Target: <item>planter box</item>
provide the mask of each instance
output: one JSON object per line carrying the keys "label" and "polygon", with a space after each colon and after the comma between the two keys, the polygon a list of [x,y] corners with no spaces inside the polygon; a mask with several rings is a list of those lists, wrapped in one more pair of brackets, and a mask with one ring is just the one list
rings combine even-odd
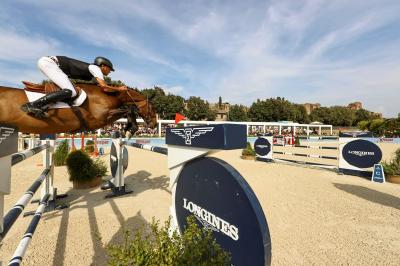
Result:
{"label": "planter box", "polygon": [[248,160],[255,160],[255,156],[249,155],[241,155],[241,159]]}
{"label": "planter box", "polygon": [[97,187],[102,183],[102,177],[100,176],[98,176],[87,182],[76,181],[72,181],[73,183],[73,188],[76,189],[85,189]]}
{"label": "planter box", "polygon": [[400,175],[387,175],[386,177],[386,181],[392,183],[400,184]]}

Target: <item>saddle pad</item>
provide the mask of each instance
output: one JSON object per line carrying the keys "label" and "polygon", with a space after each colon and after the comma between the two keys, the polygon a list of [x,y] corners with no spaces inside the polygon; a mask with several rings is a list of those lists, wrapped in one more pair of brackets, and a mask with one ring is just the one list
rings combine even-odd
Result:
{"label": "saddle pad", "polygon": [[[46,94],[34,92],[25,90],[29,102],[32,102],[44,96]],[[85,91],[81,89],[81,93],[77,99],[73,102],[73,106],[79,106],[83,104],[87,97],[87,95]],[[49,109],[64,108],[70,108],[70,107],[67,103],[63,102],[57,102],[53,104],[51,104],[49,105]]]}

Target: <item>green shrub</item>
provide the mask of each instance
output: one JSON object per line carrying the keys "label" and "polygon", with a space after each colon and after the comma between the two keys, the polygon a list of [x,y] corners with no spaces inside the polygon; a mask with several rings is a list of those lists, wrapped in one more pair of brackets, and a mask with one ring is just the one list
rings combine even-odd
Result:
{"label": "green shrub", "polygon": [[199,228],[193,215],[187,218],[188,224],[184,233],[180,235],[174,232],[171,237],[169,233],[170,225],[170,220],[166,221],[164,226],[160,227],[158,222],[153,219],[150,234],[143,236],[143,228],[135,231],[132,240],[130,237],[130,232],[126,231],[123,245],[114,245],[110,244],[106,248],[109,258],[108,264],[113,266],[130,265],[163,265],[167,266],[172,265],[202,265],[206,266],[223,265],[230,265],[230,257],[229,253],[223,250],[215,240],[212,235],[212,231],[204,228]]}
{"label": "green shrub", "polygon": [[69,146],[67,138],[60,143],[60,144],[56,149],[54,153],[54,162],[55,166],[61,166],[65,165],[67,156],[68,156],[69,150]]}
{"label": "green shrub", "polygon": [[85,145],[84,149],[88,154],[89,152],[89,154],[94,152],[94,141],[92,140],[87,140]]}
{"label": "green shrub", "polygon": [[400,149],[398,149],[395,151],[395,155],[394,157],[391,161],[387,162],[383,162],[382,165],[384,169],[385,174],[388,175],[400,175]]}
{"label": "green shrub", "polygon": [[95,160],[91,159],[87,153],[81,150],[77,150],[70,153],[67,158],[66,161],[67,168],[70,176],[70,181],[86,182],[91,180],[97,176],[104,176],[107,172],[107,167],[104,162],[99,159]]}
{"label": "green shrub", "polygon": [[247,142],[247,146],[246,148],[242,150],[242,155],[245,156],[255,156],[256,154],[250,143],[251,142]]}

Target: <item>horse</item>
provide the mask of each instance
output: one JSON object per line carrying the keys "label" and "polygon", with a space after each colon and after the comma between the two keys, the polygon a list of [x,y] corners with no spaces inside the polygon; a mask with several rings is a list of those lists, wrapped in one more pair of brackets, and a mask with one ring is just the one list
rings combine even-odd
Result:
{"label": "horse", "polygon": [[88,97],[81,106],[72,108],[66,108],[48,109],[48,118],[37,118],[24,112],[20,109],[21,105],[29,101],[23,89],[0,86],[0,124],[4,124],[17,127],[20,132],[28,133],[41,134],[70,133],[89,131],[104,127],[123,117],[127,117],[128,121],[126,129],[131,129],[133,133],[137,131],[138,127],[136,120],[136,115],[141,116],[149,128],[154,128],[157,124],[155,109],[147,97],[135,90],[130,88],[125,91],[104,92],[99,86],[91,84],[76,84],[76,86],[85,91]]}

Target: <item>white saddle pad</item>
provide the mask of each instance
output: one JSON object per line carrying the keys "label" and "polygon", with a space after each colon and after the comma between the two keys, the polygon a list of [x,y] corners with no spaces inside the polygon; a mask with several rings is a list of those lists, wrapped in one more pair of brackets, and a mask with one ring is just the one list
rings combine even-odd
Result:
{"label": "white saddle pad", "polygon": [[[31,102],[32,102],[46,95],[42,93],[33,92],[25,90],[25,92],[30,103]],[[86,91],[82,90],[81,89],[81,93],[77,99],[73,102],[73,106],[79,106],[83,104],[87,97]],[[63,102],[56,102],[56,103],[48,105],[49,109],[62,108],[70,108],[70,107],[67,103]]]}

